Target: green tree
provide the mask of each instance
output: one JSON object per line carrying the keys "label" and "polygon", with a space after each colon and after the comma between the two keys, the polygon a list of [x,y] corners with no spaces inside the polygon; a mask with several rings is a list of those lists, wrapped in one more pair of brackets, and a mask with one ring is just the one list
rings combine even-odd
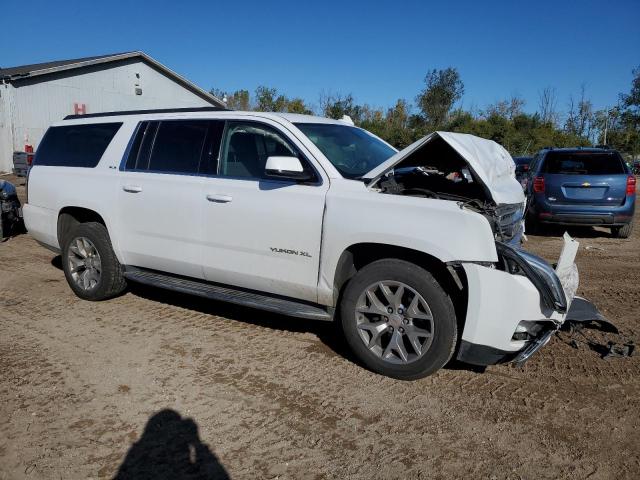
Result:
{"label": "green tree", "polygon": [[444,125],[455,103],[462,98],[464,91],[464,85],[456,68],[449,67],[443,70],[438,70],[434,69],[428,72],[424,79],[425,87],[416,98],[417,105],[421,112],[425,122],[431,129],[437,129]]}
{"label": "green tree", "polygon": [[345,115],[349,116],[354,122],[358,123],[361,119],[360,116],[362,107],[356,104],[352,94],[343,95],[339,93],[334,94],[321,94],[320,102],[323,115],[329,118],[340,119]]}
{"label": "green tree", "polygon": [[[607,111],[604,117],[609,124],[608,127],[607,143],[637,159],[640,154],[640,66],[632,70],[633,77],[630,92],[627,94],[621,94],[618,108]],[[600,141],[604,142],[604,130],[600,131]]]}
{"label": "green tree", "polygon": [[251,110],[250,103],[250,95],[248,90],[237,90],[232,93],[228,93],[220,89],[212,88],[209,92],[225,103],[229,109],[235,110],[246,111]]}
{"label": "green tree", "polygon": [[288,99],[286,107],[286,111],[290,113],[296,113],[301,114],[312,115],[313,111],[305,104],[303,99],[299,98]]}

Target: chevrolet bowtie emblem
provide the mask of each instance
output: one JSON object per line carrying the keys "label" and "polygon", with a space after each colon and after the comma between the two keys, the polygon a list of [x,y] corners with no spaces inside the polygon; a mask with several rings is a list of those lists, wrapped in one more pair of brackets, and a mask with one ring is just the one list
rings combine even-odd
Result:
{"label": "chevrolet bowtie emblem", "polygon": [[581,185],[584,187],[589,187],[592,185],[588,182],[585,182]]}

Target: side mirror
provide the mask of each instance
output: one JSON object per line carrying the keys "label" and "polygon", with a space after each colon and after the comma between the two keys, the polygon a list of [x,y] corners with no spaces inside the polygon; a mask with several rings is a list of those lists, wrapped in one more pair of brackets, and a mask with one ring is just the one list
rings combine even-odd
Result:
{"label": "side mirror", "polygon": [[310,173],[305,171],[301,162],[297,157],[289,156],[271,156],[266,159],[265,172],[266,176],[276,178],[295,181],[307,181],[312,179],[313,177]]}

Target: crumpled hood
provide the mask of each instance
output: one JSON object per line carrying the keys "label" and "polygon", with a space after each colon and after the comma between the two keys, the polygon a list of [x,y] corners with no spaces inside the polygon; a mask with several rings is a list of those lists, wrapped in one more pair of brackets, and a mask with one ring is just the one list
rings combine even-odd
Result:
{"label": "crumpled hood", "polygon": [[380,165],[363,176],[364,180],[375,181],[392,169],[411,154],[424,146],[435,138],[440,137],[450,145],[468,164],[471,169],[486,187],[496,204],[511,204],[524,202],[525,198],[521,184],[515,179],[515,165],[512,158],[505,148],[493,141],[481,138],[473,135],[438,131],[420,139],[394,155]]}

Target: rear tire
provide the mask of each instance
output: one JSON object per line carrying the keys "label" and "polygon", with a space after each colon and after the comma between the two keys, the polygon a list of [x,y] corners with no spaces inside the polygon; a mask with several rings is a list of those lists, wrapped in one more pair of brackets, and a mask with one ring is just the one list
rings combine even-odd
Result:
{"label": "rear tire", "polygon": [[543,231],[543,225],[539,222],[537,220],[532,214],[528,214],[525,219],[525,233],[533,235],[540,235]]}
{"label": "rear tire", "polygon": [[371,263],[360,270],[349,282],[344,292],[340,307],[342,329],[347,343],[354,354],[368,369],[380,374],[402,380],[411,380],[428,376],[443,367],[453,355],[457,338],[457,325],[455,311],[450,298],[430,273],[414,264],[402,260],[386,259]]}
{"label": "rear tire", "polygon": [[126,287],[126,281],[123,276],[123,270],[113,251],[107,229],[103,224],[95,222],[79,223],[72,228],[63,240],[62,251],[62,262],[65,276],[69,285],[76,295],[84,300],[97,301],[107,299],[118,295],[123,292]]}
{"label": "rear tire", "polygon": [[621,227],[612,227],[612,235],[617,238],[621,238],[624,239],[629,238],[632,232],[633,228],[633,224],[631,221],[630,223],[625,225]]}

